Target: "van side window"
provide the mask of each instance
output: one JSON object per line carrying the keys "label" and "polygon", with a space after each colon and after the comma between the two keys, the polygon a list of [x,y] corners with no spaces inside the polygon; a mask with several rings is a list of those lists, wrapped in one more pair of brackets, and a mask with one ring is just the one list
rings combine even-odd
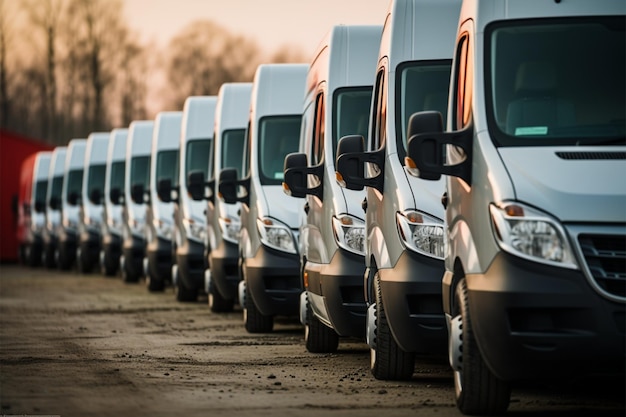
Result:
{"label": "van side window", "polygon": [[250,171],[250,159],[251,137],[251,124],[249,120],[246,130],[246,138],[244,143],[243,156],[241,174],[241,178],[247,177]]}
{"label": "van side window", "polygon": [[453,109],[454,113],[453,118],[454,126],[454,130],[459,130],[464,128],[470,123],[471,117],[472,84],[473,72],[473,67],[470,38],[468,34],[464,34],[460,40],[457,50],[456,62],[455,87],[454,101],[455,100]]}
{"label": "van side window", "polygon": [[322,162],[324,153],[325,131],[325,106],[324,97],[321,92],[317,97],[316,101],[315,116],[313,123],[314,128],[313,135],[311,165],[316,165]]}
{"label": "van side window", "polygon": [[377,150],[384,146],[386,142],[386,105],[387,98],[386,85],[386,80],[384,74],[384,69],[378,73],[376,81],[374,96],[373,122],[372,127],[371,136],[373,140],[370,141],[371,150]]}

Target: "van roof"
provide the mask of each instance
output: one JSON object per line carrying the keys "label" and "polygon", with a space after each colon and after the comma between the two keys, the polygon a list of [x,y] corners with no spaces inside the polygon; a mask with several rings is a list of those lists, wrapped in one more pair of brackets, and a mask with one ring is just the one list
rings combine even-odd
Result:
{"label": "van roof", "polygon": [[328,90],[332,91],[339,87],[373,85],[375,69],[382,30],[382,25],[336,25],[328,32],[318,46],[307,75],[307,92],[310,93],[316,90],[319,82],[328,81]]}
{"label": "van roof", "polygon": [[460,18],[461,23],[470,18],[474,20],[477,33],[482,33],[486,25],[494,21],[508,19],[545,18],[553,17],[572,16],[615,15],[626,15],[626,2],[611,0],[571,0],[558,2],[553,0],[464,0]]}
{"label": "van roof", "polygon": [[401,63],[406,61],[451,59],[453,52],[461,5],[461,0],[395,0],[390,3],[385,20],[380,48],[379,59],[387,57],[389,61],[389,68],[393,71]]}
{"label": "van roof", "polygon": [[51,164],[49,174],[50,177],[58,176],[62,176],[65,170],[65,160],[66,156],[67,148],[66,146],[58,146],[52,151]]}
{"label": "van roof", "polygon": [[184,105],[181,132],[181,141],[184,143],[192,139],[209,139],[213,137],[215,110],[217,100],[217,96],[189,96],[186,100]]}
{"label": "van roof", "polygon": [[36,159],[34,167],[35,172],[34,175],[36,181],[47,180],[49,175],[51,157],[52,155],[52,151],[39,151],[36,155]]}
{"label": "van roof", "polygon": [[231,129],[245,128],[247,124],[252,88],[252,83],[224,83],[220,88],[215,113],[215,131],[219,132]]}
{"label": "van roof", "polygon": [[250,116],[257,120],[265,116],[274,115],[280,115],[301,114],[302,111],[306,78],[309,64],[262,64],[258,66],[255,74],[251,99]]}
{"label": "van roof", "polygon": [[134,156],[147,155],[151,155],[152,138],[154,122],[150,120],[142,120],[140,121],[132,121],[129,127],[127,142],[127,151],[126,160],[129,161]]}
{"label": "van roof", "polygon": [[85,161],[85,169],[90,165],[105,164],[107,155],[108,143],[110,135],[110,132],[96,132],[90,134],[87,139],[85,152],[86,156]]}
{"label": "van roof", "polygon": [[66,159],[65,163],[67,170],[76,169],[83,169],[85,156],[86,139],[72,139],[69,143],[67,148]]}
{"label": "van roof", "polygon": [[182,119],[183,113],[180,111],[170,111],[168,112],[159,112],[155,119],[153,137],[153,152],[165,149],[178,149],[180,140]]}
{"label": "van roof", "polygon": [[128,129],[126,128],[116,128],[111,131],[110,136],[108,149],[107,154],[107,164],[115,161],[121,161],[125,160],[126,156],[127,145]]}

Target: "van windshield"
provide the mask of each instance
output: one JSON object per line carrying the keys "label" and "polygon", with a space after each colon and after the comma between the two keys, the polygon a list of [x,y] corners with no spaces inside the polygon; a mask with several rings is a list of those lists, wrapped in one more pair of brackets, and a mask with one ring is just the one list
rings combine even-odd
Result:
{"label": "van windshield", "polygon": [[62,176],[54,176],[52,180],[51,188],[50,193],[50,197],[59,199],[60,198],[62,194],[63,178]]}
{"label": "van windshield", "polygon": [[487,28],[485,39],[488,62],[486,66],[487,112],[490,133],[497,145],[504,146],[601,145],[626,144],[626,49],[625,18],[620,17],[585,17],[516,21],[494,24]]}
{"label": "van windshield", "polygon": [[403,64],[398,68],[396,77],[396,112],[395,116],[396,130],[396,140],[399,158],[402,162],[406,154],[408,121],[414,113],[422,111],[436,111],[441,112],[444,126],[446,122],[448,95],[450,79],[451,60],[440,60],[438,61],[429,61],[411,62]]}
{"label": "van windshield", "polygon": [[110,181],[110,190],[116,189],[121,192],[124,188],[125,165],[125,161],[120,161],[112,162],[111,166]]}
{"label": "van windshield", "polygon": [[131,187],[137,184],[137,185],[142,185],[146,191],[149,186],[150,168],[150,156],[136,156],[131,159],[130,184]]}
{"label": "van windshield", "polygon": [[178,186],[178,177],[179,173],[178,169],[179,161],[179,150],[165,150],[159,152],[157,155],[156,176],[157,182],[163,179],[169,179],[173,187]]}
{"label": "van windshield", "polygon": [[367,134],[370,112],[372,91],[372,87],[360,87],[358,88],[344,88],[336,91],[334,99],[333,113],[333,162],[336,156],[336,150],[339,139],[344,136],[349,135],[360,135],[367,138]]}
{"label": "van windshield", "polygon": [[192,140],[187,143],[186,163],[185,170],[185,178],[188,178],[189,173],[196,171],[200,171],[204,173],[204,178],[209,178],[210,167],[212,167],[211,159],[212,145],[212,139],[203,139],[201,140]]}
{"label": "van windshield", "polygon": [[230,130],[223,132],[222,143],[221,168],[236,168],[238,173],[238,177],[241,178],[241,175],[244,171],[243,165],[244,161],[244,155],[245,129],[238,129],[234,130]]}
{"label": "van windshield", "polygon": [[284,160],[286,155],[298,151],[300,134],[301,115],[296,115],[292,116],[274,116],[261,118],[259,125],[259,156],[258,154],[260,180],[262,185],[281,185],[283,178],[283,174]]}
{"label": "van windshield", "polygon": [[73,193],[80,197],[82,190],[83,172],[82,168],[78,170],[71,170],[68,174],[67,189],[66,199]]}
{"label": "van windshield", "polygon": [[102,194],[104,190],[105,177],[106,165],[102,164],[103,165],[93,165],[89,167],[88,177],[87,188],[88,195],[92,193],[94,190],[98,190]]}
{"label": "van windshield", "polygon": [[43,204],[45,204],[48,185],[48,181],[46,180],[42,180],[44,181],[37,181],[35,185],[35,193],[34,191],[35,198],[35,202],[39,202]]}

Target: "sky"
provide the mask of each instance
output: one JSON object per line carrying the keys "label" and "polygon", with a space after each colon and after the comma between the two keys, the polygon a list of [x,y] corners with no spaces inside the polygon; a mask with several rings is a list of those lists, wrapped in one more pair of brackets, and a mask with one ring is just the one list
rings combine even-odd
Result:
{"label": "sky", "polygon": [[209,19],[219,24],[235,34],[244,35],[256,41],[261,49],[268,53],[278,50],[282,45],[290,45],[300,49],[305,57],[312,56],[317,46],[327,32],[336,24],[371,24],[382,25],[390,0],[122,0],[129,26],[138,33],[141,41],[149,42],[154,41],[159,45],[164,46],[186,26],[196,20]]}

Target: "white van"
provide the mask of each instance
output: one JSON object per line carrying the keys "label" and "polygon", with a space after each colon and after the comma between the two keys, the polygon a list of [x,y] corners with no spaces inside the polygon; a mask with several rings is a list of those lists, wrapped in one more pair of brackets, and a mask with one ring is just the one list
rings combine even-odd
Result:
{"label": "white van", "polygon": [[120,263],[123,225],[123,205],[120,197],[124,189],[128,128],[116,128],[111,131],[108,145],[107,154],[104,193],[103,216],[101,234],[100,266],[103,275],[112,276],[118,272]]}
{"label": "white van", "polygon": [[82,187],[82,195],[81,200],[82,214],[79,218],[79,242],[77,250],[77,262],[79,271],[83,273],[90,273],[95,266],[99,265],[99,258],[101,242],[101,231],[103,215],[102,196],[104,192],[107,152],[110,132],[99,132],[88,135],[85,152],[84,171],[85,175]]}
{"label": "white van", "polygon": [[[206,268],[205,251],[206,227],[205,202],[193,200],[188,189],[188,175],[195,171],[201,171],[206,179],[211,170],[215,112],[217,96],[192,96],[187,98],[184,105],[179,150],[179,172],[178,187],[173,186],[172,181],[165,179],[158,182],[158,191],[160,199],[165,202],[174,201],[174,234],[175,238],[173,250],[175,254],[172,267],[172,279],[178,301],[196,301],[199,293],[204,290],[204,272]],[[172,199],[172,189],[177,196]]]}
{"label": "white van", "polygon": [[[335,155],[339,138],[349,134],[366,135],[369,119],[371,98],[382,28],[381,26],[340,26],[333,27],[319,45],[308,72],[299,153],[289,155],[285,161],[285,190],[292,196],[305,197],[303,223],[301,227],[301,260],[304,289],[300,299],[300,319],[305,328],[306,347],[311,352],[332,352],[338,348],[339,336],[365,337],[366,307],[363,288],[365,234],[363,210],[360,205],[366,193],[341,188],[335,178]],[[312,187],[307,184],[307,174],[311,174]]]}
{"label": "white van", "polygon": [[412,118],[407,165],[409,170],[428,179],[445,175],[446,191],[441,201],[446,207],[446,266],[443,278],[443,303],[449,328],[450,362],[454,371],[457,407],[465,414],[499,414],[508,409],[512,381],[551,378],[582,377],[587,373],[617,372],[623,377],[625,367],[626,267],[626,115],[626,2],[607,0],[590,1],[488,0],[464,2],[458,27],[448,106],[447,131],[442,131],[439,113],[420,113]]}
{"label": "white van", "polygon": [[[308,64],[263,64],[258,67],[254,77],[247,134],[243,179],[238,180],[238,171],[232,167],[221,170],[219,181],[219,190],[225,202],[231,204],[241,200],[241,228],[239,246],[240,282],[239,287],[240,303],[243,307],[245,328],[249,333],[272,331],[274,315],[297,316],[300,295],[302,288],[298,250],[298,233],[300,205],[283,193],[281,185],[283,178],[283,165],[285,156],[298,150],[306,76]],[[238,195],[237,188],[245,188],[245,196]]]}
{"label": "white van", "polygon": [[123,197],[124,203],[124,214],[122,252],[120,260],[120,268],[125,282],[136,282],[143,276],[143,259],[145,255],[145,245],[146,211],[143,201],[143,192],[149,185],[150,165],[154,122],[148,120],[132,121],[128,129]]}
{"label": "white van", "polygon": [[341,140],[338,153],[356,152],[339,156],[337,163],[338,176],[348,188],[359,189],[366,185],[367,193],[363,205],[366,215],[365,295],[368,304],[367,339],[371,349],[371,372],[378,379],[410,379],[413,373],[416,355],[445,354],[447,334],[441,299],[441,277],[443,273],[443,209],[440,200],[444,187],[443,181],[430,182],[409,176],[402,165],[406,152],[408,116],[419,110],[436,110],[445,112],[455,32],[462,0],[395,0],[390,3],[385,22],[376,72],[372,109],[366,152],[362,152],[363,138],[354,136]]}
{"label": "white van", "polygon": [[61,226],[61,202],[62,196],[63,178],[65,170],[66,146],[58,146],[52,152],[48,177],[48,183],[46,197],[45,227],[43,235],[44,249],[43,247],[42,261],[43,265],[49,268],[56,267],[55,255],[58,245],[58,240],[59,230]]}
{"label": "white van", "polygon": [[86,139],[73,139],[68,142],[65,164],[65,171],[63,181],[61,209],[62,215],[62,227],[59,236],[59,244],[56,258],[58,267],[62,270],[68,270],[74,265],[78,241],[79,214],[80,210],[79,204],[82,193],[82,189],[85,155]]}
{"label": "white van", "polygon": [[[249,113],[252,83],[224,83],[219,89],[215,115],[215,136],[213,158],[213,167],[209,173],[209,180],[205,183],[203,172],[191,173],[189,187],[194,199],[207,199],[206,216],[207,228],[206,249],[208,266],[205,271],[205,290],[208,294],[208,300],[211,311],[218,312],[231,311],[237,298],[237,287],[239,282],[238,267],[238,246],[240,226],[240,204],[227,204],[215,198],[216,177],[223,168],[236,168],[240,179],[243,169],[245,134]],[[207,197],[206,186],[210,189]]]}
{"label": "white van", "polygon": [[161,112],[156,115],[152,143],[152,154],[150,168],[149,190],[144,190],[148,198],[146,206],[146,252],[144,260],[144,273],[146,277],[147,286],[150,291],[163,291],[166,283],[171,281],[173,225],[174,202],[162,202],[157,195],[158,180],[170,179],[174,187],[178,185],[178,178],[179,152],[182,117],[182,112]]}
{"label": "white van", "polygon": [[43,249],[43,237],[45,226],[46,199],[51,151],[39,151],[28,158],[22,163],[20,177],[20,187],[18,211],[18,222],[17,235],[20,251],[20,259],[24,263],[34,267],[41,265]]}

